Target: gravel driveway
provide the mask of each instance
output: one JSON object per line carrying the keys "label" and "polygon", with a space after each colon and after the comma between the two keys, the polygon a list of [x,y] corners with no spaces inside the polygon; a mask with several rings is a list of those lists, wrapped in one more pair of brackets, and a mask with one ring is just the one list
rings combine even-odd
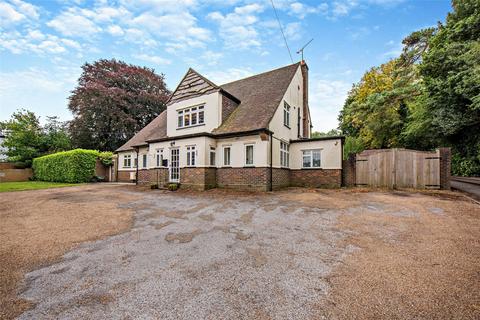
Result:
{"label": "gravel driveway", "polygon": [[[139,198],[138,193],[129,189],[121,192],[135,193],[135,200],[120,203],[118,208],[134,210],[134,222],[132,228],[126,232],[97,241],[84,243],[65,254],[62,261],[26,274],[26,288],[19,296],[37,303],[34,307],[21,315],[19,319],[135,319],[293,319],[344,318],[350,316],[409,318],[408,312],[428,318],[441,318],[445,308],[455,305],[456,318],[477,317],[479,308],[479,208],[449,193],[440,196],[404,193],[292,190],[268,194],[235,194],[217,191],[196,194],[185,192],[170,193],[158,191],[146,192]],[[448,277],[462,288],[451,295],[434,296],[445,301],[430,304],[428,295],[438,289],[428,273],[421,273],[414,279],[396,277],[396,261],[382,260],[382,255],[389,256],[388,247],[395,252],[413,242],[417,250],[427,250],[431,244],[406,236],[428,226],[426,221],[440,225],[435,245],[445,256],[441,263],[451,263],[450,258],[463,259],[457,273],[449,268],[435,275],[438,281]],[[408,288],[402,294],[401,289],[406,280],[424,284],[425,298],[415,296]],[[405,296],[391,304],[367,300],[377,292],[387,299],[389,293]],[[453,214],[464,215],[465,227],[453,230],[450,236],[445,224],[459,225]],[[460,247],[451,247],[450,238],[458,238],[457,232],[463,233]],[[400,263],[412,265],[409,259],[418,259],[414,252],[410,255],[410,249]],[[451,251],[465,250],[468,243],[468,255],[451,255]],[[393,282],[380,284],[373,280],[383,276]],[[377,269],[371,283],[367,272]],[[430,307],[420,310],[424,302]],[[400,288],[388,291],[392,285]],[[360,296],[348,296],[351,291]],[[379,268],[378,260],[385,264]]]}

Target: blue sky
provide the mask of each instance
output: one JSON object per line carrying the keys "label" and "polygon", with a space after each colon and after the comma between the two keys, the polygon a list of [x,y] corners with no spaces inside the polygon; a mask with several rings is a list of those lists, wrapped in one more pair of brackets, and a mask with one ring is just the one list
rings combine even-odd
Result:
{"label": "blue sky", "polygon": [[[22,107],[33,111],[42,117],[57,115],[63,120],[69,120],[72,116],[67,108],[67,98],[75,86],[81,71],[81,65],[102,58],[115,58],[134,64],[154,68],[156,72],[165,74],[168,87],[173,90],[188,68],[192,67],[216,83],[220,84],[291,63],[269,0],[118,0],[114,1],[50,0],[38,1],[0,0],[0,120],[7,119],[17,109]],[[449,1],[437,0],[410,1],[406,0],[338,0],[332,1],[274,0],[294,61],[301,59],[295,52],[308,40],[315,38],[305,51],[305,57],[310,69],[310,106],[315,130],[327,131],[337,126],[337,115],[352,84],[358,81],[366,70],[400,54],[402,39],[411,32],[443,21],[451,8]]]}

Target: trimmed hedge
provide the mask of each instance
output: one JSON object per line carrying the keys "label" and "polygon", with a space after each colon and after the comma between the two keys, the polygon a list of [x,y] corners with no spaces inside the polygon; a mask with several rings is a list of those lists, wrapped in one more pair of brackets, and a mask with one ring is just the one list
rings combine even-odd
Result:
{"label": "trimmed hedge", "polygon": [[55,182],[64,182],[71,183],[90,182],[95,175],[95,170],[96,160],[99,156],[99,152],[95,150],[76,149],[70,151],[60,152],[40,157],[34,159],[32,167],[34,172],[34,178],[37,180]]}

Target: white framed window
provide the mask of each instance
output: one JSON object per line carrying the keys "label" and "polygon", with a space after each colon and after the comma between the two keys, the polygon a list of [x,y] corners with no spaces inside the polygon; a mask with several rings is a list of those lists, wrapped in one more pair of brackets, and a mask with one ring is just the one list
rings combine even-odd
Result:
{"label": "white framed window", "polygon": [[177,124],[178,128],[190,127],[193,126],[200,125],[204,124],[205,119],[204,112],[204,106],[203,105],[199,106],[192,107],[177,111]]}
{"label": "white framed window", "polygon": [[143,154],[142,157],[142,166],[143,168],[147,168],[148,160],[147,162],[148,157],[147,159],[147,154]]}
{"label": "white framed window", "polygon": [[288,103],[284,101],[284,125],[289,128],[290,128],[290,108],[291,108],[289,104]]}
{"label": "white framed window", "polygon": [[126,168],[130,168],[131,166],[131,155],[124,155],[123,158],[123,167]]}
{"label": "white framed window", "polygon": [[210,147],[210,166],[215,166],[216,164],[216,148],[214,147]]}
{"label": "white framed window", "polygon": [[305,168],[320,168],[321,166],[321,149],[314,149],[310,150],[303,150],[302,153],[303,153],[302,160],[302,167]]}
{"label": "white framed window", "polygon": [[187,146],[187,166],[195,166],[196,164],[196,146]]}
{"label": "white framed window", "polygon": [[280,144],[280,163],[282,167],[289,167],[289,144],[286,143],[281,141]]}
{"label": "white framed window", "polygon": [[156,167],[164,166],[163,165],[163,149],[158,149],[157,148],[155,157],[156,161]]}
{"label": "white framed window", "polygon": [[226,166],[230,166],[231,164],[231,148],[230,146],[227,146],[223,147],[223,165]]}
{"label": "white framed window", "polygon": [[252,144],[246,144],[245,147],[245,165],[248,166],[253,166],[254,164],[254,145]]}

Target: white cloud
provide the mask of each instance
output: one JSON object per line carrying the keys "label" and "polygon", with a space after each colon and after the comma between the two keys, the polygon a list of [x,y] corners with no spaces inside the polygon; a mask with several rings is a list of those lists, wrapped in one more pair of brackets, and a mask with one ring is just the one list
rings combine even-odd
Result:
{"label": "white cloud", "polygon": [[117,25],[111,25],[107,27],[107,32],[112,35],[115,36],[121,36],[125,34],[125,33],[121,27]]}
{"label": "white cloud", "polygon": [[63,12],[55,18],[46,24],[48,26],[53,28],[62,34],[67,36],[71,36],[88,37],[92,35],[101,31],[101,28],[95,24],[92,20],[82,15],[80,9],[71,8]]}
{"label": "white cloud", "polygon": [[0,3],[0,26],[4,27],[16,24],[20,22],[27,22],[30,20],[36,20],[39,18],[38,9],[36,6],[30,4],[23,1],[17,0],[13,0],[9,3],[2,1]]}
{"label": "white cloud", "polygon": [[213,12],[207,15],[207,18],[218,23],[219,27],[219,33],[224,41],[227,48],[239,48],[244,49],[261,46],[261,41],[259,33],[255,25],[259,20],[257,14],[263,12],[264,8],[258,4],[251,4],[244,6],[235,8],[234,11],[225,15],[219,12]]}
{"label": "white cloud", "polygon": [[81,50],[81,45],[77,42],[73,40],[65,38],[61,38],[54,35],[44,34],[38,30],[29,30],[25,35],[17,31],[0,33],[0,47],[9,51],[15,54],[20,54],[26,52],[33,52],[39,54],[60,54],[68,51],[67,47],[78,50]]}
{"label": "white cloud", "polygon": [[301,39],[302,34],[301,25],[299,22],[291,22],[293,23],[288,23],[285,28],[285,35],[287,39],[295,41]]}
{"label": "white cloud", "polygon": [[327,80],[315,75],[312,75],[310,82],[309,102],[314,130],[321,131],[328,131],[338,127],[338,122],[337,118],[339,113],[342,108],[347,97],[348,93],[351,88],[351,84],[341,80]]}
{"label": "white cloud", "polygon": [[205,76],[209,79],[215,83],[219,85],[227,83],[244,78],[249,77],[255,73],[249,68],[229,68],[224,70],[209,71],[205,72]]}
{"label": "white cloud", "polygon": [[322,3],[315,7],[310,6],[304,4],[300,2],[295,2],[291,3],[289,8],[290,10],[289,14],[295,16],[296,16],[301,19],[304,19],[307,15],[312,14],[325,14],[329,11],[328,10],[329,7],[327,3]]}
{"label": "white cloud", "polygon": [[166,65],[171,64],[171,61],[162,57],[158,56],[154,56],[145,54],[136,54],[132,56],[137,59],[153,63],[159,65]]}
{"label": "white cloud", "polygon": [[202,28],[197,25],[197,20],[193,15],[188,12],[174,13],[157,16],[149,12],[146,12],[133,19],[131,24],[148,31],[154,36],[168,39],[173,43],[182,43],[190,47],[200,47],[204,46],[204,42],[211,40],[211,34],[208,29]]}

